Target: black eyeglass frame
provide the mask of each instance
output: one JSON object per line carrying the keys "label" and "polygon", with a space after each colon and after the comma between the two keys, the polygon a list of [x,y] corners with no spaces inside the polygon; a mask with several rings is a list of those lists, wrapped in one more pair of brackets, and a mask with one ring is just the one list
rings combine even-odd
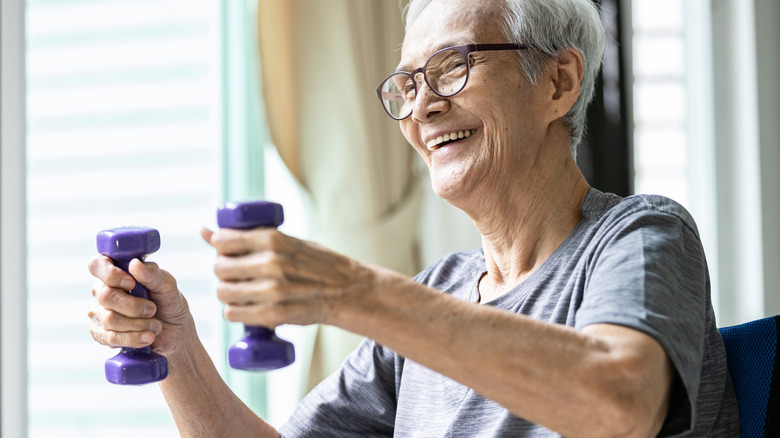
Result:
{"label": "black eyeglass frame", "polygon": [[[521,44],[500,43],[498,44],[472,44],[457,46],[446,47],[436,52],[426,61],[425,65],[410,72],[398,71],[392,73],[385,78],[379,85],[376,90],[376,94],[383,108],[388,115],[395,120],[404,120],[412,114],[412,110],[405,116],[400,118],[393,116],[387,108],[382,97],[382,89],[385,84],[390,78],[399,74],[404,74],[408,76],[415,88],[415,100],[417,93],[417,81],[414,79],[417,74],[422,73],[425,81],[431,91],[438,96],[446,98],[451,97],[461,92],[465,87],[468,82],[470,71],[469,54],[473,52],[484,51],[525,50],[528,46]],[[466,77],[461,88],[452,93],[448,94],[440,94],[430,83],[426,71],[431,60],[441,53],[450,50],[454,50],[460,53],[466,61]]]}

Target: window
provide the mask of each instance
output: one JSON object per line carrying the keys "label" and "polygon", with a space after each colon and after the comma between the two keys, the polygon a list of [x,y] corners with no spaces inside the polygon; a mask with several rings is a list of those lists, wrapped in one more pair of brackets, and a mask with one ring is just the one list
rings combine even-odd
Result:
{"label": "window", "polygon": [[134,1],[112,0],[31,0],[27,9],[28,71],[28,307],[29,437],[132,436],[176,436],[177,432],[157,385],[137,387],[114,386],[104,381],[103,362],[115,353],[92,342],[87,331],[86,309],[90,301],[86,263],[95,253],[95,234],[102,229],[125,225],[149,225],[161,231],[162,249],[149,257],[176,275],[198,323],[199,335],[219,366],[224,355],[221,316],[215,295],[212,271],[213,252],[197,237],[201,225],[209,225],[222,196],[220,163],[223,121],[221,3],[216,0],[146,0]]}
{"label": "window", "polygon": [[633,30],[634,114],[635,131],[634,138],[635,193],[660,193],[685,205],[689,205],[689,184],[687,174],[686,101],[684,53],[683,14],[684,0],[632,0]]}

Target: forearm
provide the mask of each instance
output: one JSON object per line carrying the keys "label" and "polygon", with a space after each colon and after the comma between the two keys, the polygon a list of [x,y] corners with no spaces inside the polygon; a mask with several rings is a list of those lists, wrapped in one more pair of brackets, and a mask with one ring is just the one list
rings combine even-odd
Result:
{"label": "forearm", "polygon": [[334,324],[365,335],[409,358],[474,389],[478,393],[501,404],[515,414],[568,435],[581,435],[585,431],[598,431],[603,427],[613,432],[618,425],[625,423],[628,430],[634,427],[632,419],[623,418],[653,408],[643,405],[644,384],[649,380],[647,375],[637,379],[633,372],[644,368],[634,366],[625,351],[603,337],[581,332],[569,327],[541,322],[486,306],[480,306],[460,301],[387,272],[379,276],[374,287],[350,298],[349,303],[334,312]]}
{"label": "forearm", "polygon": [[272,427],[261,419],[234,394],[222,379],[194,331],[190,329],[188,339],[182,342],[180,348],[169,356],[170,372],[169,376],[159,384],[172,413],[181,437],[280,437],[279,433]]}

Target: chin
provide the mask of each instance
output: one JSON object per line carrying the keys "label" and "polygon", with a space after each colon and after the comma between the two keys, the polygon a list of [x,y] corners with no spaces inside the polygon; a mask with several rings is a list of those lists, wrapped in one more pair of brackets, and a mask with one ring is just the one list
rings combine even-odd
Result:
{"label": "chin", "polygon": [[458,173],[448,172],[443,175],[432,168],[430,171],[432,189],[437,196],[451,203],[465,196],[470,190],[468,189],[467,178],[463,177],[462,173]]}

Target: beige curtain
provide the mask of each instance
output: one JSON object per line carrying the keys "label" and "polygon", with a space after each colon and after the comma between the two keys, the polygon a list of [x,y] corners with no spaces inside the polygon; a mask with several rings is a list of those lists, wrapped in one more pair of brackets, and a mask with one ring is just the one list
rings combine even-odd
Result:
{"label": "beige curtain", "polygon": [[[312,239],[347,255],[411,275],[420,270],[417,239],[423,192],[420,168],[416,155],[400,134],[397,123],[388,118],[376,99],[374,91],[379,82],[394,69],[399,59],[403,32],[398,2],[386,0],[259,0],[259,44],[264,100],[272,137],[281,157],[303,189]],[[361,338],[331,327],[318,328],[313,346],[309,383],[310,388],[341,364],[345,356],[355,348]]]}

